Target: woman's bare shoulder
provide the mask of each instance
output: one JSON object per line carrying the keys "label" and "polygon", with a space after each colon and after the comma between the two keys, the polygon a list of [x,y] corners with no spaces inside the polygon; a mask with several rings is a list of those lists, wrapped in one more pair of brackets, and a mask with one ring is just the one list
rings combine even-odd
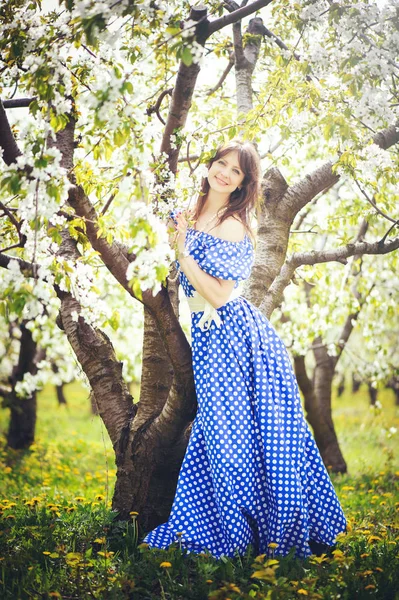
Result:
{"label": "woman's bare shoulder", "polygon": [[238,242],[243,240],[245,236],[246,232],[245,226],[239,218],[234,216],[229,216],[214,230],[213,234],[227,241]]}

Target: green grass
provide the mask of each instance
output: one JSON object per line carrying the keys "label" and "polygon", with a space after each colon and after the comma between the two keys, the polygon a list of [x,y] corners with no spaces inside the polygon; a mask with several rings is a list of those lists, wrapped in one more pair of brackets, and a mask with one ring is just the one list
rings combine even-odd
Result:
{"label": "green grass", "polygon": [[[397,450],[398,433],[390,432],[391,427],[399,429],[398,410],[391,391],[382,391],[378,396],[383,408],[370,410],[367,389],[362,387],[355,396],[348,392],[340,398],[333,397],[334,418],[340,444],[349,469],[347,475],[331,475],[352,530],[339,536],[336,549],[327,556],[306,559],[256,557],[249,547],[246,556],[217,561],[208,555],[185,555],[176,544],[165,551],[149,549],[137,539],[136,515],[130,522],[116,522],[110,504],[115,478],[115,468],[112,447],[100,418],[91,414],[87,392],[75,383],[65,387],[68,406],[58,406],[53,388],[47,386],[39,396],[39,404],[36,442],[29,450],[17,452],[6,449],[4,434],[0,439],[0,598],[13,600],[29,598],[102,599],[168,599],[179,600],[294,599],[298,598],[359,600],[375,598],[387,600],[399,599],[398,538],[399,476]],[[7,410],[0,410],[0,431],[5,433],[8,420]]]}

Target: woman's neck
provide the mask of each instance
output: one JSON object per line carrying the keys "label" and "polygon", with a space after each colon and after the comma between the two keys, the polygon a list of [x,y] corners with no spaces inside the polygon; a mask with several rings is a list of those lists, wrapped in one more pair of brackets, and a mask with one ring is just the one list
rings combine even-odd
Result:
{"label": "woman's neck", "polygon": [[218,193],[211,189],[208,192],[205,202],[201,211],[201,214],[206,214],[215,213],[219,212],[222,208],[227,206],[230,195],[222,194]]}

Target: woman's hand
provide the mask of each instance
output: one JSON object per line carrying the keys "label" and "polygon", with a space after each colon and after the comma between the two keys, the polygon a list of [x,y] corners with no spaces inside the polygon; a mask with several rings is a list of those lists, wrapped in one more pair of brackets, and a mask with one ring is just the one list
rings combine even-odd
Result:
{"label": "woman's hand", "polygon": [[176,216],[177,225],[175,225],[177,232],[176,236],[177,242],[177,248],[179,252],[183,252],[185,247],[185,241],[187,229],[188,225],[186,217],[184,212],[179,212]]}

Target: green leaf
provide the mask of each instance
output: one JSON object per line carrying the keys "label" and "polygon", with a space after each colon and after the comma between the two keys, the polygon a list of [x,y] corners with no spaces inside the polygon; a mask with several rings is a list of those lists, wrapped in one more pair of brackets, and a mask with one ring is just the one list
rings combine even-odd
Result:
{"label": "green leaf", "polygon": [[181,59],[183,63],[187,66],[189,66],[192,64],[193,60],[192,53],[191,55],[191,51],[187,46],[183,48],[181,55]]}
{"label": "green leaf", "polygon": [[142,300],[142,293],[140,285],[140,283],[136,278],[133,282],[132,289],[135,295],[138,299]]}

